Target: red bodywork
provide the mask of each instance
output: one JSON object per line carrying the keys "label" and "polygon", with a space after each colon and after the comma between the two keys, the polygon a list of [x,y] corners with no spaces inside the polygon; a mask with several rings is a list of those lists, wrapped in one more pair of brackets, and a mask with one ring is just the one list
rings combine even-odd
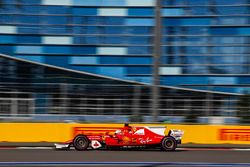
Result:
{"label": "red bodywork", "polygon": [[[164,136],[162,135],[157,134],[144,127],[135,127],[130,130],[124,129],[121,130],[121,133],[116,134],[113,136],[106,137],[105,141],[107,146],[133,146],[148,145],[159,144]],[[137,130],[141,130],[139,132],[141,131],[141,133],[135,133],[139,131]]]}
{"label": "red bodywork", "polygon": [[[104,134],[100,135],[94,134],[88,134],[83,132],[82,134],[87,136],[87,138],[91,141],[96,140],[103,144],[105,144],[107,146],[138,146],[151,145],[160,144],[162,139],[166,136],[164,135],[155,133],[146,127],[124,127],[117,130],[115,134],[113,131],[113,134]],[[72,141],[73,140],[66,142],[67,143],[71,143]]]}

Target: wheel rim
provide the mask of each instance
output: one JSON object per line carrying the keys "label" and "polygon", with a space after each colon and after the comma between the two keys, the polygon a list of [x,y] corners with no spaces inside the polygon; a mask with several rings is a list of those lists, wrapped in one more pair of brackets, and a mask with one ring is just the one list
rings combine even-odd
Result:
{"label": "wheel rim", "polygon": [[166,140],[164,143],[165,148],[168,149],[173,149],[174,147],[174,141],[172,140]]}
{"label": "wheel rim", "polygon": [[77,139],[76,143],[78,144],[76,145],[82,148],[86,147],[86,141],[83,139],[79,138],[80,139]]}

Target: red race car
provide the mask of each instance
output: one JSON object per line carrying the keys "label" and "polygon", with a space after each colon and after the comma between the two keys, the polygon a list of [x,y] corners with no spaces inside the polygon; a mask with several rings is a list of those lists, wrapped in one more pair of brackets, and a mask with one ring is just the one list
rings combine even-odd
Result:
{"label": "red race car", "polygon": [[68,149],[72,146],[79,151],[83,151],[88,149],[89,147],[93,149],[97,149],[102,148],[106,149],[123,148],[142,148],[151,147],[160,148],[165,151],[174,151],[179,143],[181,145],[181,139],[184,133],[182,130],[170,130],[166,133],[166,126],[130,126],[126,123],[123,128],[118,129],[112,134],[108,133],[101,135],[91,134],[87,134],[83,132],[82,134],[77,134],[74,139],[64,143],[59,144],[55,144],[55,149]]}

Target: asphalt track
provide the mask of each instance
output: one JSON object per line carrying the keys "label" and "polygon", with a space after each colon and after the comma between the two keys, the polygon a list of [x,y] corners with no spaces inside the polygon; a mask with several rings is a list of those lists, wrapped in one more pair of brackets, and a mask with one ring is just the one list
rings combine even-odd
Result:
{"label": "asphalt track", "polygon": [[[89,166],[83,163],[88,162],[93,166],[99,166],[103,163],[110,163],[103,166],[126,166],[124,162],[132,164],[127,164],[127,166],[155,166],[159,165],[160,166],[250,166],[250,151],[248,150],[243,151],[231,150],[178,150],[174,152],[166,152],[154,150],[138,151],[125,150],[121,151],[90,150],[81,152],[73,150],[65,151],[57,151],[50,149],[39,149],[41,150],[33,149],[0,149],[0,166]],[[142,162],[146,164],[143,165]],[[95,164],[91,164],[92,163],[97,163]]]}

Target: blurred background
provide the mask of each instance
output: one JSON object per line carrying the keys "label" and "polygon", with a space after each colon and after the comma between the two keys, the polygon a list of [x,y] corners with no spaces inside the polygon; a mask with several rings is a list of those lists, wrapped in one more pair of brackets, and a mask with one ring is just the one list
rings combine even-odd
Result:
{"label": "blurred background", "polygon": [[250,0],[121,0],[0,0],[0,121],[51,122],[71,121],[82,122],[152,122],[179,123],[226,124],[250,124],[250,23]]}

